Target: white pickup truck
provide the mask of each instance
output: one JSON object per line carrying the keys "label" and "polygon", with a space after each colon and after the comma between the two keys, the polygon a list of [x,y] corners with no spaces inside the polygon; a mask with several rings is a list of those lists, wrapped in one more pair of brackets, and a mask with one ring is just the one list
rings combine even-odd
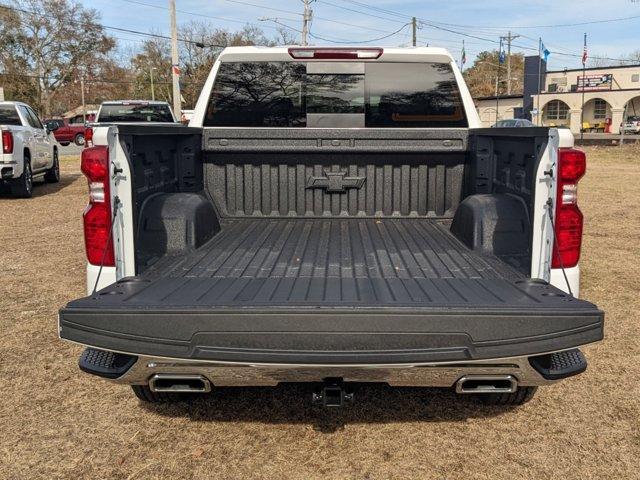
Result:
{"label": "white pickup truck", "polygon": [[0,180],[3,184],[8,185],[15,196],[27,198],[32,196],[34,178],[44,178],[45,182],[56,183],[60,180],[58,151],[57,143],[52,133],[56,126],[45,126],[36,113],[29,105],[19,102],[0,102],[0,129],[2,141],[2,150],[0,156]]}
{"label": "white pickup truck", "polygon": [[273,385],[288,381],[318,382],[314,402],[335,407],[353,399],[349,382],[386,382],[392,385],[448,387],[497,404],[519,404],[529,400],[537,388],[585,371],[587,363],[578,347],[603,339],[604,312],[578,296],[583,217],[578,206],[577,184],[587,168],[584,153],[573,148],[573,136],[560,130],[544,128],[482,128],[471,97],[453,58],[442,48],[412,48],[233,47],[221,52],[203,89],[189,127],[153,125],[96,126],[93,146],[82,153],[82,170],[90,182],[89,206],[85,212],[88,296],[69,302],[59,313],[60,337],[87,346],[79,361],[81,370],[133,387],[135,394],[144,401],[164,401],[229,385]]}

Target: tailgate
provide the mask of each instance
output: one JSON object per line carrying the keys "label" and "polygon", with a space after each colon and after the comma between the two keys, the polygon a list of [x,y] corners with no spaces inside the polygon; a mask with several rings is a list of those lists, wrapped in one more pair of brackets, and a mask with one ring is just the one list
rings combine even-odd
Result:
{"label": "tailgate", "polygon": [[[60,311],[60,334],[62,338],[94,347],[134,354],[186,359],[254,363],[316,364],[375,364],[465,361],[530,355],[572,348],[602,339],[604,314],[592,304],[572,297],[552,286],[538,280],[450,278],[431,279],[339,278],[324,279],[302,278],[220,278],[216,282],[201,278],[161,278],[156,280],[134,277],[123,279],[92,296],[73,301]],[[261,298],[260,291],[271,293]],[[334,295],[325,293],[332,288]]]}

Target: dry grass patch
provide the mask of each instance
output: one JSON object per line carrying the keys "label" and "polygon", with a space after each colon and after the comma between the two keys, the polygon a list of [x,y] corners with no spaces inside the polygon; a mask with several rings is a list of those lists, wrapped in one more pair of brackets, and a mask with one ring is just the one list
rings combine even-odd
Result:
{"label": "dry grass patch", "polygon": [[56,309],[84,292],[84,257],[80,216],[86,201],[86,182],[80,175],[77,157],[62,158],[63,181],[58,185],[37,185],[33,199],[23,201],[0,196],[0,303],[2,307],[0,349],[0,478],[378,478],[564,478],[569,479],[638,478],[637,462],[640,457],[640,393],[636,381],[640,376],[639,316],[640,216],[637,195],[640,178],[640,149],[632,148],[588,148],[589,172],[580,185],[580,204],[586,216],[582,295],[606,310],[606,342],[586,348],[590,367],[584,375],[541,390],[532,402],[514,411],[480,407],[442,391],[373,386],[359,388],[357,406],[332,413],[312,409],[300,397],[305,388],[297,386],[268,389],[224,389],[191,405],[150,407],[139,404],[128,388],[97,380],[78,371],[76,361],[81,349],[57,339]]}

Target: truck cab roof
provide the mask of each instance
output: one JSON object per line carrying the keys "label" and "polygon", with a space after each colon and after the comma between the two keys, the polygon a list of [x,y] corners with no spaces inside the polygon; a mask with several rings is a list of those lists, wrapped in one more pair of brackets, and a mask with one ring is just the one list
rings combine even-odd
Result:
{"label": "truck cab roof", "polygon": [[[357,61],[418,62],[450,63],[454,61],[452,57],[446,49],[434,47],[424,47],[402,48],[397,47],[345,46],[336,47],[316,46],[292,46],[266,47],[254,46],[227,47],[220,54],[219,61],[223,62],[240,61],[293,61],[297,60],[306,61],[336,61],[345,62],[350,60],[344,56],[344,52],[354,52],[357,56],[352,59]],[[308,51],[326,52],[323,58],[303,57],[294,58],[295,52]],[[376,50],[380,51],[380,55],[375,58],[357,57],[358,52],[370,52]],[[336,58],[329,58],[330,52],[336,52]]]}

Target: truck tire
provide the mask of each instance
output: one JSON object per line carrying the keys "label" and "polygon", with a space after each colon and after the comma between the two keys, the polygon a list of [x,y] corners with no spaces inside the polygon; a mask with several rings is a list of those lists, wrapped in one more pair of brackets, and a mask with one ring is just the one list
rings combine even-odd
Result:
{"label": "truck tire", "polygon": [[53,164],[51,168],[46,172],[44,176],[44,180],[48,183],[58,183],[60,180],[60,173],[58,152],[56,147],[53,153]]}
{"label": "truck tire", "polygon": [[149,403],[166,403],[184,401],[192,397],[187,393],[176,393],[152,392],[148,385],[130,385],[134,393],[139,400]]}
{"label": "truck tire", "polygon": [[70,145],[70,142],[60,142],[58,143],[62,146],[66,146],[65,147]]}
{"label": "truck tire", "polygon": [[24,153],[24,165],[23,174],[18,178],[13,180],[11,184],[11,191],[14,196],[20,198],[31,198],[33,189],[33,180],[30,162],[30,156],[27,150]]}
{"label": "truck tire", "polygon": [[527,387],[520,387],[513,393],[495,393],[481,394],[477,395],[478,400],[486,405],[509,406],[515,406],[524,404],[531,400],[539,387],[529,386]]}
{"label": "truck tire", "polygon": [[74,143],[79,146],[84,146],[85,142],[84,134],[80,133],[78,133],[74,138]]}

